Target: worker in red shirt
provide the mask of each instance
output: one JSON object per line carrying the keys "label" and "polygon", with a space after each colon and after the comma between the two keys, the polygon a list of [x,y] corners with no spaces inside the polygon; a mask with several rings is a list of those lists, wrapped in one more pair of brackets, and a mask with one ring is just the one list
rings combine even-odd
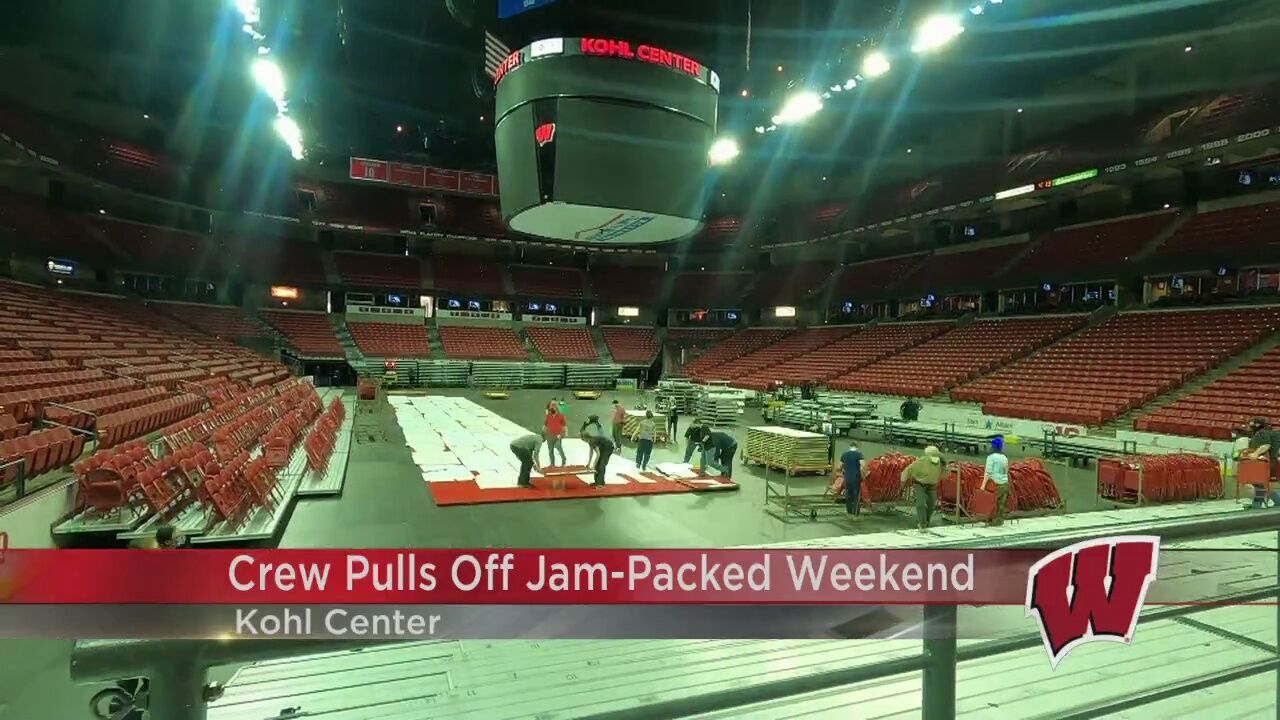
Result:
{"label": "worker in red shirt", "polygon": [[612,424],[612,437],[614,446],[618,449],[622,447],[623,430],[626,419],[626,412],[624,407],[615,399],[612,404],[613,409],[611,418]]}
{"label": "worker in red shirt", "polygon": [[564,466],[568,464],[562,444],[562,440],[566,431],[566,418],[559,410],[557,403],[552,402],[548,407],[544,421],[544,434],[548,450],[550,467],[555,465],[555,454],[558,449],[561,461],[559,465]]}

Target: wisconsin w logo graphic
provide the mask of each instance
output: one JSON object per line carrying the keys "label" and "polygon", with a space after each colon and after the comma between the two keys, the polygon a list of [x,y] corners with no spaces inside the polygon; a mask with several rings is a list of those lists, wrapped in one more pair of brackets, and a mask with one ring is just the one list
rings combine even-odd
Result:
{"label": "wisconsin w logo graphic", "polygon": [[1130,644],[1147,590],[1156,577],[1159,536],[1123,536],[1083,542],[1057,551],[1038,561],[1030,570],[1025,607],[1027,616],[1035,615],[1053,668],[1075,647],[1097,639]]}

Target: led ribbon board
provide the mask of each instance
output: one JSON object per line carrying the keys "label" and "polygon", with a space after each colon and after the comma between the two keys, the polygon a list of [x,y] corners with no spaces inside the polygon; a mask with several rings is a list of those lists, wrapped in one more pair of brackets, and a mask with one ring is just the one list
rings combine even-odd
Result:
{"label": "led ribbon board", "polygon": [[536,41],[526,48],[512,52],[497,68],[494,78],[495,87],[511,71],[527,62],[546,57],[573,55],[582,55],[613,58],[662,66],[689,76],[719,92],[720,80],[716,73],[695,59],[653,45],[633,43],[629,41],[605,38],[550,38]]}
{"label": "led ribbon board", "polygon": [[1051,187],[1058,187],[1095,178],[1099,173],[1098,169],[1094,168],[1089,170],[1079,172],[1055,178],[1049,182]]}

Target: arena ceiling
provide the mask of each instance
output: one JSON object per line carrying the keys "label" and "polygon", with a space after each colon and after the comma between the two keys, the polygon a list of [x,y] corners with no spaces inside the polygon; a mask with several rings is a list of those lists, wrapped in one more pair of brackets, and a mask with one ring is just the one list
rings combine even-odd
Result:
{"label": "arena ceiling", "polygon": [[721,132],[739,138],[743,157],[719,179],[725,210],[771,202],[857,195],[873,184],[924,176],[941,166],[990,157],[1093,117],[1159,97],[1274,82],[1280,74],[1272,49],[1280,12],[1273,0],[1003,0],[966,19],[966,33],[937,55],[898,54],[890,75],[827,99],[821,112],[802,126],[757,135],[795,89],[824,89],[852,75],[868,50],[909,48],[914,27],[945,3],[905,0],[561,0],[500,21],[495,0],[261,0],[262,29],[288,80],[289,110],[300,126],[307,155],[301,165],[289,161],[271,129],[272,109],[253,85],[248,68],[255,57],[233,0],[187,0],[167,3],[143,0],[11,0],[0,35],[0,67],[12,81],[0,94],[14,103],[159,147],[228,185],[270,169],[281,178],[356,154],[482,170],[492,165],[492,96],[483,69],[483,35],[489,30],[512,48],[544,36],[604,35],[658,44],[700,59],[722,76]]}

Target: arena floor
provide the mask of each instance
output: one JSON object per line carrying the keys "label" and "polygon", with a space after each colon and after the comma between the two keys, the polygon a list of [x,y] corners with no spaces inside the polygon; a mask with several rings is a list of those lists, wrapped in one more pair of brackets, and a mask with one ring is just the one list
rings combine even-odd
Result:
{"label": "arena floor", "polygon": [[[437,507],[413,460],[389,402],[382,398],[357,414],[345,486],[342,497],[299,501],[280,541],[280,547],[717,547],[799,540],[912,527],[915,521],[907,516],[871,515],[855,522],[833,519],[783,521],[766,512],[761,470],[735,462],[734,480],[742,487],[739,491],[544,501]],[[5,640],[0,667],[0,720],[28,720],[35,717],[85,717],[88,700],[97,688],[71,685],[68,680],[69,641]],[[564,390],[518,390],[505,400],[485,400],[477,390],[435,390],[431,392],[466,397],[531,430],[540,428],[545,406],[554,397],[565,397]],[[1094,469],[1050,465],[1067,507],[1076,511],[1109,507],[1096,499]],[[613,398],[630,407],[640,401],[635,393],[607,393],[594,402],[569,399],[569,428],[574,429],[591,413],[607,419]],[[868,458],[893,450],[913,451],[868,438],[858,442]],[[683,459],[683,447],[657,446],[653,462]],[[741,443],[746,425],[762,424],[758,409],[750,409],[736,433]],[[806,480],[814,488],[824,487],[826,478]],[[633,457],[635,448],[629,444],[625,452]],[[681,418],[682,432],[691,418]]]}
{"label": "arena floor", "polygon": [[[300,502],[281,540],[281,547],[717,547],[775,542],[911,527],[915,520],[903,516],[871,515],[853,523],[840,518],[812,520],[795,518],[785,522],[766,512],[762,471],[736,462],[733,477],[742,489],[730,492],[580,499],[437,507],[413,462],[390,404],[382,398],[357,416],[344,494],[339,498]],[[433,394],[464,396],[531,430],[540,429],[545,406],[552,398],[567,396],[560,390],[517,390],[506,400],[487,400],[476,390],[431,390]],[[1075,511],[1109,506],[1096,501],[1094,471],[1057,464],[1050,466],[1067,507]],[[574,429],[591,413],[607,419],[613,398],[631,408],[640,400],[635,393],[607,393],[594,402],[569,399],[569,428]],[[858,443],[868,458],[893,450],[912,449],[882,444],[869,436]],[[659,445],[654,449],[654,462],[683,460],[683,446]],[[750,409],[736,433],[741,444],[746,426],[762,423],[758,409]],[[824,486],[827,478],[802,478],[797,481],[815,489]],[[624,452],[633,457],[635,448],[629,444]],[[681,433],[691,419],[681,418]]]}

